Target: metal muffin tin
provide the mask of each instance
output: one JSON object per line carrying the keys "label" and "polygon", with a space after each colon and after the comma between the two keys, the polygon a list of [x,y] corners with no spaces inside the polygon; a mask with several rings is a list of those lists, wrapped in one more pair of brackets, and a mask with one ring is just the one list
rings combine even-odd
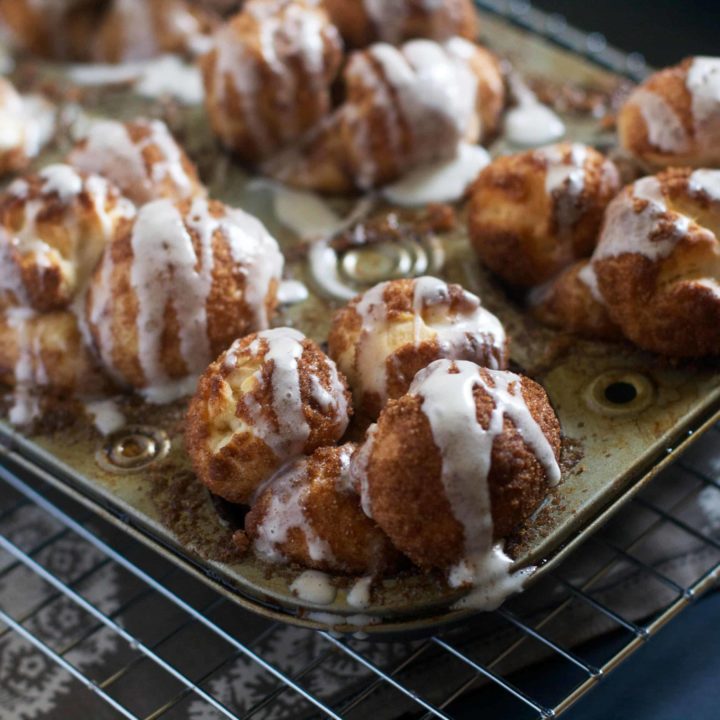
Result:
{"label": "metal muffin tin", "polygon": [[[338,252],[339,276],[357,290],[386,278],[432,272],[480,294],[485,305],[502,319],[512,339],[512,363],[545,387],[560,418],[565,438],[562,481],[532,519],[507,542],[518,567],[538,565],[526,584],[536,581],[717,417],[720,410],[720,377],[715,368],[696,365],[677,366],[625,345],[590,342],[549,330],[532,321],[478,264],[469,247],[461,219],[456,230],[445,236]],[[112,519],[244,606],[262,614],[310,627],[331,627],[340,632],[390,633],[421,630],[465,618],[472,611],[448,609],[459,593],[448,590],[440,576],[411,572],[376,583],[372,607],[361,611],[345,602],[352,579],[336,578],[337,598],[331,605],[311,606],[298,600],[288,588],[301,569],[275,566],[235,552],[231,538],[234,526],[233,509],[215,502],[193,475],[182,444],[184,403],[166,407],[148,406],[131,397],[119,399],[129,426],[107,438],[101,437],[76,404],[54,409],[45,430],[25,434],[0,422],[0,460],[47,480]],[[271,189],[250,179],[227,155],[218,150],[208,133],[202,109],[144,101],[124,89],[89,91],[85,106],[101,115],[130,118],[138,114],[164,116],[197,162],[213,196],[259,215],[279,240],[287,256],[287,275],[306,282],[311,292],[309,300],[282,310],[275,324],[293,324],[321,343],[326,339],[332,310],[344,302],[324,296],[314,281],[298,239],[280,225],[274,215]],[[604,48],[597,37],[583,35],[519,2],[504,9],[513,22],[497,17],[499,3],[487,3],[495,12],[481,12],[483,42],[511,60],[520,73],[612,92],[624,74],[642,73],[641,61]],[[606,148],[613,142],[593,118],[566,117],[568,137]],[[537,35],[538,31],[574,47],[571,52]],[[45,154],[39,164],[55,159],[65,148],[59,147]],[[63,82],[61,69],[54,67],[41,72]],[[512,149],[500,140],[489,149],[495,154]],[[338,200],[338,211],[349,211],[350,203]]]}

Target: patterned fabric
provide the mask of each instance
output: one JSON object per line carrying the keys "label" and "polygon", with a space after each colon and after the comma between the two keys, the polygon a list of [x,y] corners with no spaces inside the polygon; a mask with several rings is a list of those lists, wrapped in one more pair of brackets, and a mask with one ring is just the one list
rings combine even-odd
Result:
{"label": "patterned fabric", "polygon": [[[127,630],[150,645],[162,641],[157,652],[196,678],[216,667],[202,687],[237,714],[245,714],[269,697],[274,698],[256,714],[266,720],[297,720],[317,714],[309,703],[291,690],[280,691],[283,684],[245,655],[232,656],[230,646],[220,648],[206,635],[185,638],[184,616],[166,600],[149,602],[138,579],[105,559],[97,550],[69,532],[38,508],[28,505],[0,517],[0,533],[73,588],[103,613],[114,614]],[[13,563],[13,558],[0,550],[0,606],[35,635],[92,678],[101,681],[134,661],[129,671],[112,685],[112,695],[141,717],[177,696],[183,689],[178,681],[160,680],[160,671],[147,661],[139,662],[139,652],[29,570]],[[0,627],[0,720],[56,720],[85,717],[101,720],[118,717],[115,712],[21,637]],[[229,631],[282,671],[293,676],[316,660],[317,666],[304,673],[301,682],[306,689],[334,706],[368,685],[374,674],[314,632],[290,626],[276,625],[225,603]],[[681,584],[693,581],[717,560],[717,552],[672,525],[665,525],[632,551],[644,562]],[[620,565],[605,577],[592,596],[631,621],[645,618],[672,600],[672,590],[661,584],[649,587],[647,574],[641,575],[632,564]],[[458,681],[454,667],[439,661],[439,651],[432,649],[411,665],[401,680],[421,690],[426,699],[439,702]],[[551,637],[562,645],[575,645],[613,629],[612,621],[585,603],[575,603],[565,610]],[[489,657],[507,645],[512,630],[485,617],[473,624],[473,630],[449,631],[466,652],[476,657]],[[708,485],[683,511],[683,521],[702,532],[720,538],[720,489]],[[421,640],[398,642],[355,642],[355,646],[372,662],[388,670],[420,646]],[[671,507],[680,491],[697,481],[676,466],[665,472],[642,495],[661,507]],[[527,620],[540,619],[557,603],[557,586],[544,582],[513,601]],[[396,717],[409,707],[400,694],[383,686],[363,703],[363,717]],[[557,572],[567,580],[578,585],[594,572],[599,549],[591,541],[572,556]],[[642,533],[649,519],[628,507],[601,532],[610,542]],[[714,477],[720,476],[720,459],[715,450],[718,434],[712,431],[685,459]],[[221,715],[201,699],[189,695],[170,717],[213,720]],[[498,670],[506,673],[543,659],[546,653],[538,642],[511,656]],[[209,604],[215,595],[184,575],[176,589],[183,597],[201,595]],[[153,557],[143,559],[152,565]]]}

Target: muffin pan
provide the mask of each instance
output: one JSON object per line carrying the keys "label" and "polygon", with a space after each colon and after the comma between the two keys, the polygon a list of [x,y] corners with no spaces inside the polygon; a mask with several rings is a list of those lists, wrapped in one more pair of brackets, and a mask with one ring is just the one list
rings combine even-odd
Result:
{"label": "muffin pan", "polygon": [[[525,585],[539,578],[720,413],[720,374],[711,365],[675,365],[626,345],[596,343],[552,331],[537,325],[476,262],[466,237],[462,214],[454,231],[440,234],[407,233],[400,241],[362,246],[319,245],[312,250],[281,224],[275,213],[276,193],[270,184],[250,178],[215,146],[205,126],[203,110],[148,102],[119,87],[89,92],[86,106],[100,115],[125,118],[163,113],[199,168],[212,196],[256,213],[278,239],[287,257],[286,276],[305,283],[311,292],[308,300],[282,308],[275,325],[292,324],[320,343],[326,340],[331,313],[354,293],[384,279],[433,273],[479,294],[485,305],[502,320],[512,340],[511,365],[543,384],[558,414],[564,431],[563,480],[529,522],[506,542],[518,568],[537,566]],[[236,550],[231,534],[242,524],[236,508],[211,497],[193,475],[182,444],[184,403],[164,407],[148,406],[130,397],[116,399],[128,425],[109,437],[101,437],[79,405],[51,409],[40,430],[27,434],[0,423],[1,457],[47,479],[137,531],[148,544],[191,568],[238,602],[260,613],[306,626],[372,634],[421,629],[465,618],[470,611],[449,609],[458,596],[437,576],[411,572],[374,584],[372,607],[361,609],[347,602],[354,579],[331,578],[338,591],[332,603],[314,605],[298,599],[289,588],[301,569],[273,566]],[[598,98],[612,96],[623,79],[598,65],[483,12],[481,41],[512,61],[518,72],[552,85],[572,84],[591,88]],[[569,137],[608,150],[614,140],[590,114],[583,116],[564,115]],[[340,216],[359,210],[355,202],[330,203]],[[515,149],[502,138],[489,147],[492,154]],[[395,211],[378,199],[370,199],[374,213]],[[59,68],[41,68],[41,74],[63,82]],[[39,164],[56,158],[50,151]]]}

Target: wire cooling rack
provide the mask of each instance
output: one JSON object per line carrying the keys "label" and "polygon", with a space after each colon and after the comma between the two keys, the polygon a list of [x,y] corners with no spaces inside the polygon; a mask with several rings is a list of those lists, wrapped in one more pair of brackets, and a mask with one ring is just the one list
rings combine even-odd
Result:
{"label": "wire cooling rack", "polygon": [[[0,717],[69,717],[209,720],[213,718],[460,718],[476,716],[478,697],[495,717],[548,718],[562,714],[701,594],[717,584],[720,573],[720,461],[715,450],[720,437],[717,427],[706,434],[684,459],[661,474],[529,592],[512,599],[502,609],[436,635],[379,642],[292,627],[256,615],[240,607],[110,523],[14,462],[14,453],[0,445]],[[523,0],[479,0],[478,6],[636,80],[648,73],[643,57],[611,49],[602,36],[570,28],[561,16],[544,14]],[[532,681],[534,663],[556,664],[561,682],[540,686]],[[590,640],[602,634],[606,641],[600,646]]]}
{"label": "wire cooling rack", "polygon": [[[700,439],[684,460],[671,466],[633,498],[611,521],[531,590],[468,625],[447,629],[434,636],[380,642],[287,626],[257,616],[241,608],[53,488],[17,469],[10,450],[0,452],[0,658],[24,648],[22,656],[41,658],[64,678],[64,692],[91,717],[164,718],[368,718],[463,718],[476,692],[494,693],[498,717],[547,718],[560,715],[720,578],[720,462],[714,453],[720,434],[716,427]],[[562,682],[550,690],[532,685],[532,663],[542,660],[560,662]],[[59,636],[53,617],[73,617],[69,631]],[[612,638],[611,648],[583,641],[602,632]],[[111,646],[113,652],[92,657],[86,648]],[[107,596],[108,578],[123,589]],[[674,548],[674,556],[657,555],[661,546]],[[0,689],[0,704],[14,688]],[[648,614],[638,618],[635,603]],[[654,598],[647,613],[647,597]]]}

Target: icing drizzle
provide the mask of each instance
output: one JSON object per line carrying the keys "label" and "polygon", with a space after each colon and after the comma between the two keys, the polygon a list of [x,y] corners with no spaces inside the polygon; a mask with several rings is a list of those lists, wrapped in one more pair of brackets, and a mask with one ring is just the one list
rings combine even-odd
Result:
{"label": "icing drizzle", "polygon": [[[129,280],[137,298],[138,355],[147,386],[143,393],[150,402],[165,403],[181,396],[194,387],[195,378],[212,359],[207,329],[207,302],[211,288],[214,263],[213,243],[218,233],[229,247],[232,257],[245,278],[244,302],[255,314],[255,327],[265,328],[268,322],[265,301],[271,282],[281,275],[283,260],[276,243],[258,220],[238,209],[225,208],[219,216],[214,216],[206,199],[199,197],[194,199],[186,216],[170,200],[158,200],[141,207],[130,235],[133,254]],[[91,321],[99,328],[100,350],[108,365],[112,365],[113,347],[112,327],[104,315],[110,311],[112,299],[109,289],[113,268],[112,252],[109,248],[104,255],[89,311]],[[177,318],[181,355],[189,375],[180,381],[168,377],[161,358],[161,342],[165,325],[165,312],[169,303],[174,308]],[[196,251],[191,229],[199,245]]]}
{"label": "icing drizzle", "polygon": [[690,227],[690,219],[685,215],[669,210],[662,192],[662,186],[657,177],[650,176],[638,180],[611,202],[606,212],[605,223],[592,259],[594,261],[627,253],[637,253],[653,261],[668,256]]}
{"label": "icing drizzle", "polygon": [[[90,128],[84,146],[75,149],[70,156],[70,162],[79,169],[100,174],[115,182],[130,197],[141,203],[167,195],[164,185],[168,184],[172,187],[173,197],[177,199],[190,197],[198,192],[197,183],[188,173],[183,163],[184,155],[165,124],[158,120],[136,120],[130,125],[143,128],[146,132],[145,136],[136,142],[132,138],[126,124],[112,120],[103,120],[93,124]],[[152,154],[152,162],[146,162],[145,151],[153,146],[158,151]]]}
{"label": "icing drizzle", "polygon": [[[304,510],[306,498],[310,491],[310,484],[306,482],[310,459],[303,457],[279,471],[269,483],[260,489],[257,496],[267,488],[271,487],[270,501],[261,521],[257,526],[254,547],[258,553],[272,562],[283,563],[288,561],[278,547],[287,542],[291,529],[301,530],[307,543],[307,552],[312,560],[318,562],[334,562],[334,556],[328,543],[317,535]],[[354,445],[346,445],[338,449],[341,466],[340,483],[347,472]]]}
{"label": "icing drizzle", "polygon": [[574,143],[568,146],[564,145],[554,145],[537,150],[536,154],[546,161],[546,172],[545,187],[547,194],[554,198],[556,211],[555,215],[561,230],[571,227],[577,220],[581,212],[580,201],[585,185],[585,164],[588,156],[587,147],[579,143]]}
{"label": "icing drizzle", "polygon": [[[310,429],[305,414],[298,363],[304,352],[304,335],[295,329],[282,327],[260,332],[247,349],[252,356],[263,360],[253,376],[258,387],[265,385],[265,364],[272,361],[272,372],[270,376],[274,422],[268,418],[266,408],[258,403],[250,393],[243,397],[244,405],[251,417],[255,434],[265,442],[279,458],[287,458],[301,453],[310,434]],[[348,410],[344,387],[334,363],[329,357],[324,359],[329,378],[329,388],[324,387],[317,376],[310,375],[310,395],[324,412],[343,424],[342,431],[346,428],[348,421]],[[239,341],[235,342],[226,355],[225,364],[227,368],[235,368],[238,354],[242,352]]]}
{"label": "icing drizzle", "polygon": [[[391,156],[401,165],[419,165],[456,155],[458,144],[478,121],[475,109],[478,81],[467,60],[469,43],[458,37],[443,44],[422,40],[414,40],[404,44],[400,49],[385,43],[375,44],[365,51],[353,55],[346,70],[349,81],[357,83],[371,93],[375,104],[382,112],[385,119],[384,126]],[[348,118],[353,130],[351,137],[359,166],[356,181],[361,189],[376,185],[378,169],[374,160],[374,129],[370,124],[373,113],[361,112],[359,108],[351,104],[347,108]],[[409,145],[403,140],[402,131],[405,126],[411,137]]]}
{"label": "icing drizzle", "polygon": [[[450,302],[450,291],[447,283],[437,278],[425,276],[414,279],[413,287],[413,321],[415,346],[433,337],[439,345],[439,356],[452,359],[467,358],[482,359],[485,364],[496,369],[504,364],[506,335],[501,321],[482,306],[479,297],[463,290],[463,305],[458,312],[451,314],[447,312]],[[391,282],[384,282],[373,287],[364,294],[355,305],[355,310],[362,319],[362,330],[357,346],[355,362],[367,392],[377,393],[381,399],[387,399],[387,368],[384,359],[387,352],[384,341],[384,327],[387,320],[387,306],[385,302],[385,292]]]}
{"label": "icing drizzle", "polygon": [[[483,601],[483,607],[494,607],[505,598],[510,560],[499,548],[493,546],[493,532],[489,490],[487,480],[491,464],[491,454],[494,440],[503,430],[503,419],[509,418],[542,466],[550,484],[558,483],[562,475],[552,447],[532,415],[522,395],[520,377],[512,373],[481,369],[472,362],[439,360],[418,373],[408,392],[422,398],[422,410],[430,424],[435,442],[442,458],[442,481],[454,515],[464,530],[464,556],[449,572],[448,580],[451,587],[473,586],[482,588],[481,595],[474,599]],[[493,399],[494,407],[486,430],[478,423],[474,391],[477,387]]]}
{"label": "icing drizzle", "polygon": [[[229,89],[238,99],[244,128],[263,156],[274,150],[275,140],[264,122],[258,95],[266,89],[255,53],[259,53],[261,62],[273,75],[273,91],[277,97],[277,104],[283,108],[283,122],[275,126],[282,142],[296,138],[303,129],[299,115],[293,109],[298,107],[296,97],[299,91],[309,88],[319,111],[324,111],[329,101],[325,84],[326,66],[326,45],[340,47],[341,43],[336,28],[328,23],[325,14],[318,8],[297,3],[288,3],[279,8],[276,3],[248,3],[243,12],[253,18],[257,27],[258,41],[250,44],[240,35],[235,23],[226,23],[214,36],[213,45],[216,55],[212,81],[220,104],[226,104]],[[232,138],[237,118],[226,117],[225,112],[215,114],[221,133],[228,141]],[[300,78],[295,70],[294,58],[303,70]]]}

